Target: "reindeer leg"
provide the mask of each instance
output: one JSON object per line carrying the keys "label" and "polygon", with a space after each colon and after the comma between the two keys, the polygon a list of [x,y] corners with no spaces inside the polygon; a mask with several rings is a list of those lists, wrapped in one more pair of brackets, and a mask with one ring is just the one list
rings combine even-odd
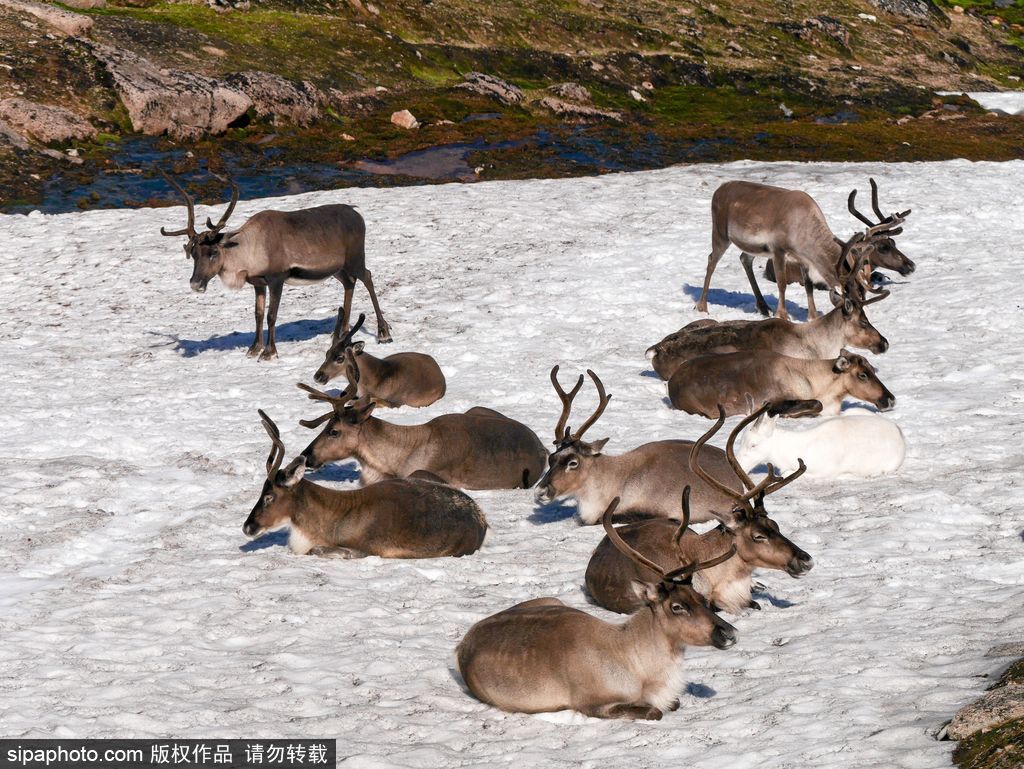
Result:
{"label": "reindeer leg", "polygon": [[270,301],[267,316],[268,336],[267,345],[260,356],[260,360],[271,360],[277,357],[275,338],[277,313],[283,289],[283,282],[275,282],[269,284]]}
{"label": "reindeer leg", "polygon": [[708,257],[708,264],[701,294],[695,308],[699,312],[708,312],[707,301],[711,278],[722,256],[729,247],[729,239],[718,234],[716,230],[713,230],[712,237],[712,250]]}
{"label": "reindeer leg", "polygon": [[753,256],[743,251],[740,258],[753,292],[758,312],[765,316],[770,315],[770,310],[759,288],[753,269]]}
{"label": "reindeer leg", "polygon": [[338,320],[335,327],[333,338],[336,341],[349,330],[350,319],[352,300],[355,282],[345,271],[339,271],[335,276],[343,285],[344,291],[343,306],[338,316]]}
{"label": "reindeer leg", "polygon": [[788,313],[785,306],[786,273],[784,252],[778,251],[773,254],[773,266],[775,273],[778,290],[778,304],[775,315],[777,318],[788,319]]}
{"label": "reindeer leg", "polygon": [[263,321],[265,308],[266,294],[266,285],[254,285],[255,297],[255,308],[256,328],[254,340],[247,352],[247,357],[256,357],[264,350],[263,329]]}
{"label": "reindeer leg", "polygon": [[807,298],[808,316],[808,320],[812,320],[818,317],[818,313],[814,301],[814,283],[809,274],[806,268],[801,268],[801,273],[806,293]]}
{"label": "reindeer leg", "polygon": [[661,720],[663,713],[655,707],[642,703],[615,703],[598,706],[580,711],[586,715],[599,718],[637,719],[648,720]]}
{"label": "reindeer leg", "polygon": [[365,269],[361,280],[368,290],[373,307],[375,312],[377,325],[377,343],[388,343],[392,341],[390,329],[382,314],[375,291],[370,270]]}

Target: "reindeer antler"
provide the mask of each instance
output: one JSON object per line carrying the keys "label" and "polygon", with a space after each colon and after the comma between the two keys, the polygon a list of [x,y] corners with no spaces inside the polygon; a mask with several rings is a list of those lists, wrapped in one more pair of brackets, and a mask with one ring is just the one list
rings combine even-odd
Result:
{"label": "reindeer antler", "polygon": [[[886,216],[881,211],[878,199],[878,186],[873,178],[869,178],[871,189],[871,202],[873,211],[878,218],[878,222],[873,221],[856,209],[855,200],[857,193],[856,188],[851,192],[848,199],[848,211],[862,222],[872,228],[884,225],[886,229],[892,229],[902,222],[913,211],[911,209]],[[893,236],[899,234],[900,230],[894,230],[889,235]]]}
{"label": "reindeer antler", "polygon": [[303,383],[297,383],[297,387],[308,393],[308,397],[312,400],[326,402],[332,405],[332,411],[311,420],[299,420],[300,425],[309,428],[314,428],[325,422],[337,414],[341,413],[346,405],[353,399],[354,394],[347,388],[337,396],[333,396]]}
{"label": "reindeer antler", "polygon": [[663,580],[673,582],[685,582],[691,579],[695,573],[715,566],[731,558],[738,551],[734,543],[724,554],[703,562],[695,561],[686,565],[684,554],[681,548],[681,540],[688,526],[690,518],[689,500],[691,488],[688,484],[683,490],[682,499],[683,521],[673,537],[673,542],[679,561],[683,566],[664,575]]}
{"label": "reindeer antler", "polygon": [[[356,323],[343,337],[335,340],[332,346],[337,346],[338,344],[347,345],[355,334],[362,326],[365,320],[365,313],[360,313]],[[339,316],[343,315],[343,308],[339,308]]]}
{"label": "reindeer antler", "polygon": [[552,384],[562,403],[562,411],[555,428],[555,438],[554,442],[556,445],[569,438],[569,431],[566,427],[566,423],[570,414],[572,403],[582,386],[584,379],[583,375],[579,375],[577,382],[570,392],[566,393],[558,381],[557,376],[559,369],[559,365],[555,365],[550,372],[550,377]]}
{"label": "reindeer antler", "polygon": [[653,571],[662,578],[666,577],[667,572],[651,560],[627,544],[621,537],[618,532],[612,524],[613,513],[620,503],[620,497],[615,497],[606,509],[602,517],[602,524],[609,539],[612,543],[623,555],[637,563]]}
{"label": "reindeer antler", "polygon": [[211,172],[214,177],[223,182],[230,184],[231,190],[231,198],[227,208],[216,225],[213,224],[211,218],[207,218],[207,225],[208,229],[214,232],[218,232],[223,229],[232,213],[239,198],[239,188],[233,179]]}
{"label": "reindeer antler", "polygon": [[188,217],[187,226],[183,229],[173,231],[169,231],[161,226],[160,231],[163,236],[174,236],[187,235],[190,237],[197,235],[194,224],[195,223],[194,202],[192,198],[185,190],[182,186],[164,172],[161,168],[154,166],[155,170],[177,191],[179,192],[186,202]]}
{"label": "reindeer antler", "polygon": [[285,447],[283,442],[280,437],[280,432],[276,425],[262,409],[258,409],[258,413],[264,427],[272,441],[272,447],[266,463],[267,477],[272,479],[282,464],[285,453]]}
{"label": "reindeer antler", "polygon": [[738,502],[742,502],[742,494],[712,476],[700,466],[697,460],[699,453],[708,440],[718,432],[725,423],[725,409],[719,404],[719,417],[715,424],[696,441],[691,448],[688,462],[690,470],[707,483]]}
{"label": "reindeer antler", "polygon": [[598,406],[592,415],[583,424],[579,429],[570,436],[572,440],[579,440],[583,435],[599,418],[603,413],[610,401],[611,395],[606,395],[603,384],[599,378],[592,370],[588,369],[587,374],[594,383],[598,393]]}

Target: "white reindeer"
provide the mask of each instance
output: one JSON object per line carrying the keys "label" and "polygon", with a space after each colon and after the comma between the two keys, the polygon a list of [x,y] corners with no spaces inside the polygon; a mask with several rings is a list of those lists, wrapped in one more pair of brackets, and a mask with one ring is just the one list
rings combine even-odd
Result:
{"label": "white reindeer", "polygon": [[736,454],[743,468],[750,468],[765,461],[785,473],[796,469],[801,458],[806,464],[808,477],[826,478],[879,476],[896,472],[902,464],[905,456],[905,441],[902,431],[895,423],[879,415],[862,411],[862,413],[815,420],[812,427],[804,429],[777,429],[778,414],[765,413],[748,427],[738,442]]}

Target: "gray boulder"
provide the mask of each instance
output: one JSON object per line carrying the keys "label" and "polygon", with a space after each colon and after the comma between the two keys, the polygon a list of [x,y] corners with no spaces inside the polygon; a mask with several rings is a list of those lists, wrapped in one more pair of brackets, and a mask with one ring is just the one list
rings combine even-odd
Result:
{"label": "gray boulder", "polygon": [[869,0],[875,7],[890,14],[920,20],[926,20],[933,16],[943,17],[942,13],[931,0]]}
{"label": "gray boulder", "polygon": [[304,125],[314,121],[320,117],[320,104],[323,97],[319,90],[311,83],[304,81],[297,83],[272,73],[260,71],[247,71],[229,75],[224,79],[227,85],[244,94],[250,99],[257,114],[263,117],[271,117],[275,125],[286,122]]}
{"label": "gray boulder", "polygon": [[66,109],[60,107],[38,104],[22,98],[13,97],[0,100],[0,119],[22,135],[27,135],[44,144],[92,138],[96,133],[95,128],[84,118]]}
{"label": "gray boulder", "polygon": [[188,72],[163,68],[131,52],[96,43],[89,43],[88,48],[112,77],[114,87],[126,109],[135,130],[150,135],[166,134],[177,139],[196,139],[207,133],[221,134],[253,105],[253,100],[240,90],[221,81]]}
{"label": "gray boulder", "polygon": [[524,92],[516,86],[493,76],[478,72],[469,72],[465,77],[465,82],[457,86],[471,91],[494,98],[506,105],[513,105],[522,103],[524,99]]}
{"label": "gray boulder", "polygon": [[990,690],[979,699],[958,711],[947,728],[947,736],[954,740],[961,740],[981,731],[986,731],[1014,719],[1024,719],[1024,684],[1008,683]]}
{"label": "gray boulder", "polygon": [[75,37],[87,35],[93,24],[92,19],[86,16],[41,3],[24,0],[0,0],[0,6],[9,8],[17,12],[28,14],[40,19],[52,29],[66,36]]}

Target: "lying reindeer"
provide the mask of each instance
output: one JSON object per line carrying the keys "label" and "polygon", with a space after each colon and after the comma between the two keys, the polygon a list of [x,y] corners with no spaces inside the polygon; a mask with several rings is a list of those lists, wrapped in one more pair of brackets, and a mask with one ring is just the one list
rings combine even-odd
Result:
{"label": "lying reindeer", "polygon": [[[779,318],[773,318],[754,321],[738,320],[720,322],[708,319],[698,320],[667,336],[646,351],[654,370],[666,381],[682,363],[701,355],[735,352],[742,350],[767,350],[798,358],[834,358],[847,346],[868,349],[877,354],[885,353],[889,343],[868,320],[863,308],[889,296],[889,291],[881,291],[871,299],[866,299],[857,277],[867,255],[865,235],[860,233],[843,244],[839,270],[843,275],[843,296],[836,296],[836,307],[826,315],[802,324]],[[852,264],[847,258],[856,253]]]}
{"label": "lying reindeer", "polygon": [[332,396],[300,383],[311,399],[329,403],[334,409],[318,418],[299,422],[305,427],[314,428],[326,422],[324,429],[301,454],[312,470],[331,462],[354,457],[359,463],[362,482],[370,483],[384,479],[407,477],[418,471],[425,471],[453,486],[469,489],[496,489],[529,488],[543,471],[546,452],[536,435],[527,426],[490,409],[475,407],[462,414],[441,415],[421,425],[402,425],[389,423],[372,416],[374,402]]}
{"label": "lying reindeer", "polygon": [[[726,451],[730,461],[746,487],[745,493],[738,493],[720,483],[699,466],[698,453],[701,446],[720,430],[726,418],[721,413],[718,422],[695,444],[690,456],[690,466],[694,473],[734,498],[734,507],[718,527],[700,535],[688,529],[690,486],[684,489],[682,500],[682,525],[663,518],[652,518],[611,530],[611,520],[604,521],[608,533],[595,550],[588,565],[585,579],[588,592],[601,607],[620,613],[632,613],[643,606],[630,586],[636,581],[649,581],[663,571],[735,547],[737,556],[717,566],[703,570],[694,577],[694,588],[710,601],[712,608],[737,613],[747,608],[760,609],[760,605],[751,598],[752,574],[755,568],[782,570],[798,579],[814,566],[811,557],[780,533],[778,525],[765,512],[763,499],[797,478],[804,471],[803,464],[789,477],[776,476],[769,468],[769,477],[755,485],[736,459],[732,446],[739,432],[765,411],[766,406],[738,424],[729,437]],[[621,549],[613,545],[611,536],[617,536],[644,558],[644,562],[623,557]]]}
{"label": "lying reindeer", "polygon": [[728,416],[748,413],[746,399],[749,394],[757,402],[795,400],[815,400],[821,402],[821,414],[834,415],[839,413],[843,399],[848,396],[870,402],[883,412],[894,408],[896,399],[878,379],[874,369],[866,359],[844,350],[834,359],[800,359],[768,351],[748,351],[696,357],[680,365],[668,381],[669,398],[675,408],[714,419],[720,403]]}
{"label": "lying reindeer", "polygon": [[[679,497],[685,485],[694,487],[694,521],[705,522],[732,509],[732,496],[721,492],[717,485],[708,483],[689,469],[688,458],[693,446],[692,441],[668,440],[646,443],[621,455],[608,455],[601,452],[608,439],[586,442],[581,438],[603,413],[610,399],[596,373],[587,370],[598,392],[598,408],[575,433],[566,427],[573,401],[584,381],[582,374],[573,389],[567,394],[559,384],[557,377],[559,367],[555,365],[550,374],[552,384],[562,403],[562,412],[555,428],[555,450],[548,458],[548,470],[537,484],[536,501],[541,504],[563,497],[576,498],[580,520],[586,524],[596,524],[612,499],[620,498],[620,514],[640,513],[675,518],[680,514]],[[738,490],[742,488],[739,478],[720,449],[706,445],[701,454],[701,461],[717,479],[716,483]]]}
{"label": "lying reindeer", "polygon": [[[465,684],[478,700],[506,711],[532,713],[573,709],[591,717],[659,720],[665,711],[677,709],[683,680],[682,661],[686,645],[712,645],[722,650],[735,644],[736,629],[714,614],[691,585],[694,575],[733,556],[733,550],[704,563],[694,562],[670,571],[656,570],[658,582],[634,583],[634,588],[646,606],[622,624],[610,623],[567,606],[556,598],[541,598],[521,603],[473,624],[456,649],[457,664]],[[638,555],[619,540],[615,542],[629,558],[638,559]],[[610,520],[618,500],[614,500],[603,517]]]}
{"label": "lying reindeer", "polygon": [[261,409],[260,417],[273,443],[267,462],[267,477],[259,499],[243,526],[244,533],[252,537],[285,523],[290,523],[289,548],[299,554],[334,554],[350,557],[373,555],[388,558],[424,558],[468,555],[479,549],[485,538],[487,523],[481,510],[467,494],[444,485],[424,480],[389,480],[348,491],[330,489],[303,479],[306,468],[304,457],[296,457],[285,470],[280,469],[286,451],[278,427]]}
{"label": "lying reindeer", "polygon": [[[267,361],[276,357],[275,326],[284,284],[317,282],[333,276],[342,283],[344,290],[344,310],[335,329],[335,337],[347,331],[355,280],[363,282],[367,289],[376,315],[379,343],[391,342],[390,330],[380,310],[370,272],[365,266],[365,223],[361,215],[348,205],[328,205],[288,212],[268,210],[255,214],[238,230],[223,232],[239,198],[238,186],[231,182],[231,201],[216,225],[208,218],[206,232],[196,231],[193,200],[180,185],[160,170],[160,174],[185,200],[188,215],[186,227],[175,231],[160,230],[165,237],[189,236],[184,248],[187,257],[193,259],[193,272],[190,285],[197,292],[205,292],[208,282],[217,275],[228,288],[238,289],[248,282],[255,290],[256,337],[247,354]],[[268,288],[271,300],[266,313],[268,332],[265,347],[262,326]]]}
{"label": "lying reindeer", "polygon": [[[882,233],[883,237],[876,243],[862,269],[860,281],[866,287],[875,279],[882,279],[874,272],[879,269],[897,271],[901,276],[906,276],[914,272],[916,267],[913,261],[904,255],[896,245],[894,237],[902,231],[898,229]],[[804,286],[808,296],[809,318],[815,317],[813,294],[814,289],[827,290],[829,286],[811,281],[807,269],[797,261],[787,257],[785,261],[785,283],[790,284],[799,284]],[[895,216],[905,216],[909,211],[889,218],[881,212],[878,201],[878,188],[874,179],[869,179],[872,193],[872,207],[879,221],[874,222],[856,208],[855,201],[858,190],[851,191],[848,201],[848,208],[851,214],[872,229],[880,228],[885,229]],[[771,282],[778,282],[775,273],[773,261],[769,260],[764,269],[764,277]]]}
{"label": "lying reindeer", "polygon": [[780,430],[776,425],[778,415],[762,412],[740,439],[736,454],[742,467],[752,467],[767,461],[784,471],[796,466],[798,456],[806,460],[808,477],[826,478],[879,476],[896,472],[903,463],[906,448],[903,433],[895,423],[878,415],[866,413],[845,415],[822,420],[815,420],[809,429]]}
{"label": "lying reindeer", "polygon": [[[807,193],[744,181],[731,181],[723,184],[715,191],[712,200],[712,246],[701,295],[696,306],[697,311],[707,312],[707,298],[712,275],[722,256],[732,243],[741,249],[741,261],[753,291],[758,311],[766,316],[771,313],[757,284],[752,267],[755,256],[771,256],[777,280],[779,299],[775,316],[782,318],[789,317],[785,307],[786,270],[785,263],[787,258],[797,261],[807,274],[809,318],[816,314],[813,302],[813,283],[822,283],[839,291],[842,282],[835,271],[841,249],[819,206]],[[899,226],[911,211],[907,210],[883,219],[875,228],[875,233],[887,232],[890,238],[902,232]],[[878,241],[872,243],[872,253],[882,244]]]}
{"label": "lying reindeer", "polygon": [[364,351],[364,342],[351,342],[352,337],[361,328],[366,316],[361,313],[355,326],[342,337],[335,337],[323,363],[314,375],[314,380],[320,384],[325,384],[344,371],[349,383],[344,395],[371,400],[379,406],[396,407],[406,405],[416,407],[428,406],[444,396],[446,389],[445,376],[432,356],[415,352],[402,352],[380,359]]}

